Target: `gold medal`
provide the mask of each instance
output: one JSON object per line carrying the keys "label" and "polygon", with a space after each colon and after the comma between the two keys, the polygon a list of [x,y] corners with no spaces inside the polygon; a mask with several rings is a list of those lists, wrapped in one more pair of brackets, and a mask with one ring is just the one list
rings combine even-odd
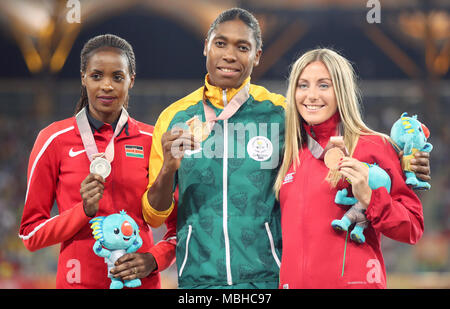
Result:
{"label": "gold medal", "polygon": [[200,121],[200,120],[197,115],[186,121],[186,123],[189,127],[190,134],[191,133],[194,137],[195,141],[201,142],[205,140],[206,140],[210,133],[209,127],[208,127],[207,123]]}

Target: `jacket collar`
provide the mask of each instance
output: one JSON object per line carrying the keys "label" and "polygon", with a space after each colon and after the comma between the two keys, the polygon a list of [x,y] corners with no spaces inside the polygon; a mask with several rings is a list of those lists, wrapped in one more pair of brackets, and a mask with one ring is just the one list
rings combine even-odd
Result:
{"label": "jacket collar", "polygon": [[[102,134],[102,127],[107,126],[111,126],[113,133],[116,126],[119,118],[111,125],[98,120],[91,116],[87,107],[87,117],[93,134]],[[129,116],[128,120],[117,137],[118,138],[133,136],[140,134],[138,125],[136,121]],[[76,135],[81,136],[76,122],[76,118],[73,116],[73,121]]]}
{"label": "jacket collar", "polygon": [[[101,127],[105,126],[103,125],[109,126],[109,124],[103,122],[99,120],[98,120],[91,115],[89,111],[89,108],[86,108],[86,113],[89,123],[93,134],[95,131],[100,132]],[[112,127],[113,133],[117,125],[119,117],[110,125]]]}
{"label": "jacket collar", "polygon": [[310,125],[303,121],[303,126],[307,133],[309,135],[323,146],[322,144],[326,144],[331,136],[337,135],[337,129],[340,122],[340,116],[337,110],[336,113],[323,123],[315,125]]}
{"label": "jacket collar", "polygon": [[209,75],[208,73],[205,77],[205,95],[206,97],[215,107],[223,109],[224,107],[223,96],[223,92],[225,89],[226,93],[227,102],[230,102],[235,95],[248,83],[250,82],[250,77],[249,77],[237,88],[231,88],[223,89],[219,87],[211,85],[208,80],[209,80]]}

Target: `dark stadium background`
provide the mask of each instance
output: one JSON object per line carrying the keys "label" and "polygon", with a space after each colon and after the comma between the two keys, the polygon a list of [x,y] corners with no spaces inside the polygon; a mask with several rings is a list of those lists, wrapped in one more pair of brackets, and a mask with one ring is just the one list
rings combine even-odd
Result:
{"label": "dark stadium background", "polygon": [[[250,0],[246,1],[216,0],[172,0],[162,1],[140,0],[80,0],[80,23],[68,24],[66,17],[70,10],[66,0],[0,0],[0,249],[0,288],[53,288],[59,245],[29,253],[17,236],[25,194],[28,157],[38,132],[51,122],[72,116],[80,92],[80,52],[84,43],[93,36],[106,33],[117,34],[130,42],[136,54],[137,68],[136,84],[131,93],[129,111],[136,119],[153,124],[164,107],[201,86],[206,72],[202,46],[209,25],[222,10],[236,6],[246,8],[257,16],[263,31],[263,54],[261,63],[252,76],[252,82],[262,84],[274,92],[285,94],[289,66],[302,52],[318,47],[331,47],[352,61],[358,73],[362,90],[365,120],[374,129],[388,134],[392,124],[404,111],[417,115],[430,128],[431,136],[429,140],[434,146],[431,156],[432,191],[420,193],[425,215],[425,234],[416,246],[411,246],[383,238],[382,242],[388,277],[388,288],[450,288],[450,188],[448,156],[450,140],[450,127],[446,118],[450,116],[450,5],[449,1],[389,0],[380,1],[380,23],[368,23],[367,15],[372,8],[366,0],[308,0]],[[176,288],[176,270],[174,266],[162,273],[164,288]],[[59,47],[68,52],[52,65],[51,58]],[[154,230],[156,241],[162,237],[165,229]]]}

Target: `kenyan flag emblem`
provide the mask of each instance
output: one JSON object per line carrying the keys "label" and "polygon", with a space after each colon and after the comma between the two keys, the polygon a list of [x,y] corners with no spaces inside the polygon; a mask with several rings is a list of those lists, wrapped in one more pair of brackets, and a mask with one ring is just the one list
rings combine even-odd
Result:
{"label": "kenyan flag emblem", "polygon": [[142,146],[132,145],[125,145],[125,153],[127,157],[144,158],[144,153],[143,148]]}

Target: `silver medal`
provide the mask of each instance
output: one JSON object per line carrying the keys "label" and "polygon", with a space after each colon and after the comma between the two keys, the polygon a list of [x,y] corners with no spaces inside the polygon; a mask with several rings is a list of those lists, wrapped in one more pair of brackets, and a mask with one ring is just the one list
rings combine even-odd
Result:
{"label": "silver medal", "polygon": [[110,162],[106,159],[101,157],[97,157],[91,162],[90,167],[90,172],[101,176],[105,179],[108,177],[111,171],[111,167]]}

